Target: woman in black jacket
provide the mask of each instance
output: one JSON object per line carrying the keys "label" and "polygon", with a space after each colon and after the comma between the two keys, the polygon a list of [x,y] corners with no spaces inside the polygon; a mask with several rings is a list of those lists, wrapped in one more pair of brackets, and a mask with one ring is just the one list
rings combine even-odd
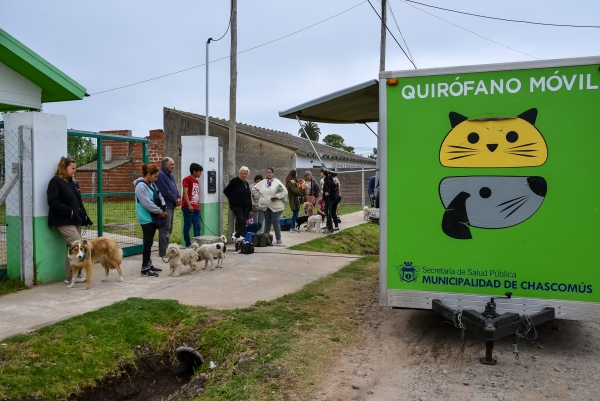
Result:
{"label": "woman in black jacket", "polygon": [[239,171],[239,176],[232,179],[226,187],[223,192],[228,198],[230,208],[235,216],[235,230],[240,236],[245,237],[247,231],[246,228],[246,222],[248,217],[252,215],[252,201],[250,187],[247,181],[249,170],[247,166],[242,166]]}
{"label": "woman in black jacket", "polygon": [[[71,158],[62,157],[58,165],[55,175],[49,182],[47,192],[47,201],[49,206],[48,221],[49,228],[57,228],[61,233],[67,242],[73,241],[81,239],[81,225],[88,227],[92,224],[83,205],[79,186],[74,179],[74,175],[76,171],[76,161]],[[68,259],[65,260],[65,283],[71,283],[72,275],[72,271]],[[76,282],[86,282],[85,278],[81,277],[81,271],[76,279]]]}

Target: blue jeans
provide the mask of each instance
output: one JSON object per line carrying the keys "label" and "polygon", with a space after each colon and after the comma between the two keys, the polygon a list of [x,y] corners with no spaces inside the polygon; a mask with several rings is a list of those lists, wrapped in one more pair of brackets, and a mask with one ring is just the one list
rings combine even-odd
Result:
{"label": "blue jeans", "polygon": [[192,212],[189,211],[187,207],[186,208],[182,208],[183,212],[183,220],[184,224],[183,226],[185,246],[190,246],[191,244],[190,236],[189,232],[192,224],[194,228],[194,236],[196,237],[200,235],[200,210],[195,210]]}
{"label": "blue jeans", "polygon": [[291,224],[291,228],[294,229],[296,228],[296,221],[298,217],[299,211],[300,210],[292,210]]}
{"label": "blue jeans", "polygon": [[249,232],[257,233],[262,227],[262,223],[260,222],[254,222],[246,227],[246,231]]}

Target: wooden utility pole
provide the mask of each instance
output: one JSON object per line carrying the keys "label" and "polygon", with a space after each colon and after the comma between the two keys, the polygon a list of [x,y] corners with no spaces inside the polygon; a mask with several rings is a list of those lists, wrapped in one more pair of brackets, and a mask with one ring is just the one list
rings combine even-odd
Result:
{"label": "wooden utility pole", "polygon": [[381,0],[382,10],[382,20],[381,31],[380,54],[380,66],[379,71],[385,71],[385,67],[386,45],[386,23],[387,7],[386,0]]}
{"label": "wooden utility pole", "polygon": [[[230,61],[230,100],[229,104],[230,108],[229,117],[229,135],[228,158],[228,171],[230,180],[237,176],[238,172],[236,168],[236,103],[237,81],[237,0],[231,0],[231,38]],[[228,222],[228,240],[229,242],[234,231],[234,215],[229,207]]]}

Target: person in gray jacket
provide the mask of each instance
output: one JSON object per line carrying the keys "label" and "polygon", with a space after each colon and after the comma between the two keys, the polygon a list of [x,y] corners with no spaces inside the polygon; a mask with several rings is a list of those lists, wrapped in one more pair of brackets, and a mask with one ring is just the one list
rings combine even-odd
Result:
{"label": "person in gray jacket", "polygon": [[138,221],[141,226],[143,235],[143,256],[141,270],[142,277],[158,277],[158,272],[162,271],[162,269],[154,267],[150,258],[151,250],[157,228],[152,217],[165,219],[168,215],[166,208],[165,201],[162,196],[155,183],[158,177],[158,170],[154,165],[142,166],[143,177],[134,181],[136,202],[136,213]]}

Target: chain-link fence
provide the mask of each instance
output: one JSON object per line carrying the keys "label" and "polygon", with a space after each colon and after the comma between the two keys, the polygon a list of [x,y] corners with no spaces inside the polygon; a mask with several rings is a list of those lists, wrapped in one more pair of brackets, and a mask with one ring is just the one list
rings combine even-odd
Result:
{"label": "chain-link fence", "polygon": [[18,132],[0,129],[0,248],[0,280],[6,273],[6,268],[20,270],[20,205],[21,201],[19,181],[20,143]]}

